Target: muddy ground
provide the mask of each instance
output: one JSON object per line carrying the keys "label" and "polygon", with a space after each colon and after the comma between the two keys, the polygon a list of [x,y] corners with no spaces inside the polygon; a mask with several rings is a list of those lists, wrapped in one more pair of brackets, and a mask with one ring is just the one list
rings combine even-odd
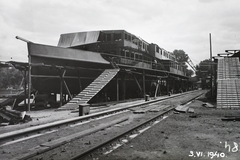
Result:
{"label": "muddy ground", "polygon": [[208,160],[213,159],[236,160],[240,160],[240,121],[222,121],[223,116],[235,115],[240,116],[240,110],[233,110],[210,108],[204,107],[203,104],[207,102],[205,96],[203,96],[189,105],[194,109],[194,113],[185,113],[173,114],[156,125],[143,133],[126,144],[112,152],[111,154],[100,157],[99,159],[106,160],[121,160],[125,159],[130,160],[178,160],[201,159]]}

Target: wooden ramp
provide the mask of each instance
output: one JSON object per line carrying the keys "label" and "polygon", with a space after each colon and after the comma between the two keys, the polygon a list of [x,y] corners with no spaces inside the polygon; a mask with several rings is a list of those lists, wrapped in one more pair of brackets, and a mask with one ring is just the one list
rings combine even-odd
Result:
{"label": "wooden ramp", "polygon": [[102,88],[108,84],[115,76],[119,71],[121,69],[107,69],[88,86],[81,92],[71,100],[65,105],[59,108],[59,110],[66,109],[76,109],[81,104],[85,104],[93,98],[98,92],[102,90]]}
{"label": "wooden ramp", "polygon": [[218,65],[217,84],[217,108],[239,108],[240,106],[240,78],[239,80],[240,72],[240,68],[239,59],[236,57],[231,58],[227,57],[219,59],[218,60]]}

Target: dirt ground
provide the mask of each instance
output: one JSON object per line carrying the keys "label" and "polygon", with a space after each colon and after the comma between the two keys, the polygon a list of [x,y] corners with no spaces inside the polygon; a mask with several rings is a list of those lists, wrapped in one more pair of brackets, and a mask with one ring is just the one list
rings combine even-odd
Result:
{"label": "dirt ground", "polygon": [[103,160],[120,160],[124,159],[131,160],[159,160],[181,160],[202,159],[206,160],[211,159],[238,160],[240,159],[240,128],[239,130],[240,121],[224,121],[220,120],[225,116],[234,115],[240,116],[240,110],[233,110],[209,108],[202,106],[206,101],[205,97],[202,97],[190,104],[190,108],[193,108],[195,113],[185,113],[173,114],[156,125],[143,133],[126,144],[112,152],[111,154],[100,157]]}
{"label": "dirt ground", "polygon": [[[240,116],[240,110],[233,110],[210,108],[204,107],[203,104],[206,103],[206,99],[203,95],[200,99],[196,100],[188,106],[194,109],[194,113],[180,113],[176,114],[174,113],[168,116],[168,117],[141,134],[124,145],[120,147],[111,153],[98,158],[102,160],[142,160],[181,160],[202,159],[206,160],[211,159],[236,160],[240,159],[239,149],[240,141],[240,128],[239,130],[240,121],[223,121],[220,119],[230,115]],[[33,119],[31,122],[24,124],[12,126],[1,127],[0,134],[6,132],[26,127],[38,125],[43,123],[47,123],[50,116],[51,121],[73,117],[77,117],[79,113],[71,113],[70,111],[52,112],[47,110],[45,111],[38,112],[31,111],[31,115]],[[173,101],[171,104],[175,104]]]}

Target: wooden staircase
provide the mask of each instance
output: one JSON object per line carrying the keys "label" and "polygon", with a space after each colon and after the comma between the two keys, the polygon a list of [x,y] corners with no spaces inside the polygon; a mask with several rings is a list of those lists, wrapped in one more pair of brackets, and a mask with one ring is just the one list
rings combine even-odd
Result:
{"label": "wooden staircase", "polygon": [[94,81],[81,92],[71,100],[65,105],[63,107],[66,109],[76,109],[81,104],[85,104],[89,101],[105,86],[113,79],[120,69],[106,69],[102,74],[97,77]]}
{"label": "wooden staircase", "polygon": [[238,79],[240,75],[239,76],[240,70],[240,66],[239,61],[237,57],[233,57],[235,58],[226,58],[218,59],[218,74],[217,76],[218,80],[225,79],[232,79],[236,78]]}
{"label": "wooden staircase", "polygon": [[236,79],[230,80],[232,79],[225,79],[227,80],[222,80],[218,81],[217,98],[217,108],[233,108],[240,107],[240,91],[239,93],[240,87],[240,80]]}
{"label": "wooden staircase", "polygon": [[240,65],[239,61],[237,57],[235,58],[236,57],[232,58],[226,58],[218,59],[218,66],[217,83],[218,81],[217,88],[217,108],[233,108],[240,107],[240,79],[238,78],[240,75]]}

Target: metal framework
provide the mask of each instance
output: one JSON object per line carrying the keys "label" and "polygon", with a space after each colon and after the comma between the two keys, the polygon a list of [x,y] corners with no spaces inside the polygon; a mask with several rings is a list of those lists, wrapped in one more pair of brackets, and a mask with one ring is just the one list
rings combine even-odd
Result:
{"label": "metal framework", "polygon": [[188,55],[188,59],[187,62],[192,69],[196,72],[196,68],[191,60],[189,56]]}

